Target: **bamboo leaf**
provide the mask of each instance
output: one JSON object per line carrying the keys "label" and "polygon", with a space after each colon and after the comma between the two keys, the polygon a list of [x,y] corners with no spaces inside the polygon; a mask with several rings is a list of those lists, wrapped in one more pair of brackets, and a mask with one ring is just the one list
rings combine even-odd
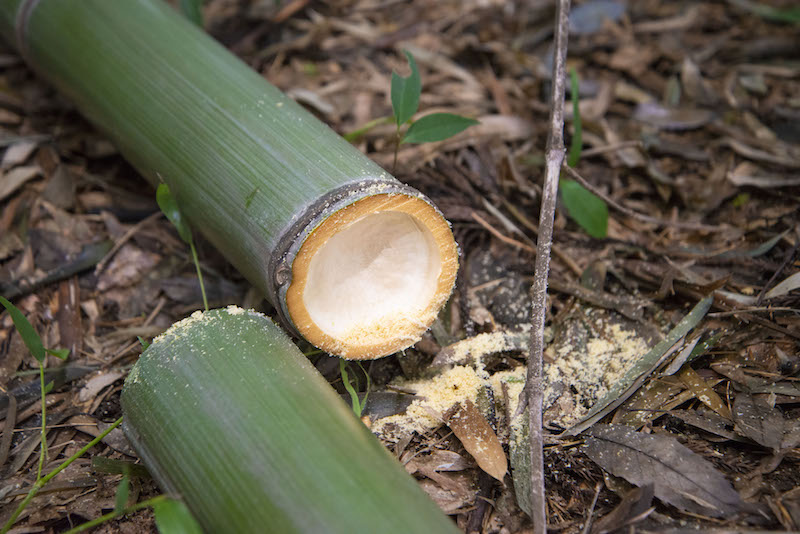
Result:
{"label": "bamboo leaf", "polygon": [[425,116],[416,121],[411,125],[401,143],[420,143],[441,141],[449,138],[461,132],[470,126],[480,124],[477,120],[449,113],[435,113]]}
{"label": "bamboo leaf", "polygon": [[180,10],[185,17],[201,28],[204,26],[202,7],[203,0],[180,0],[179,4]]}
{"label": "bamboo leaf", "polygon": [[47,355],[40,337],[31,324],[18,308],[16,308],[13,304],[3,297],[0,297],[0,302],[8,312],[11,317],[16,329],[20,335],[27,348],[38,362],[42,363]]}
{"label": "bamboo leaf", "polygon": [[608,208],[605,202],[575,181],[563,179],[560,186],[563,202],[570,216],[574,220],[591,236],[597,238],[605,238],[607,234],[608,218]]}
{"label": "bamboo leaf", "polygon": [[592,427],[585,449],[586,454],[605,470],[640,487],[652,483],[656,497],[684,511],[717,517],[729,517],[746,508],[739,495],[724,475],[715,469],[711,463],[681,444],[671,436],[638,432],[624,425],[602,425]]}
{"label": "bamboo leaf", "polygon": [[409,63],[411,74],[407,77],[402,77],[394,72],[392,73],[391,86],[391,100],[396,123],[398,128],[410,119],[417,111],[419,104],[419,99],[421,92],[421,81],[417,66],[412,54],[408,51],[404,51]]}
{"label": "bamboo leaf", "polygon": [[160,534],[202,534],[202,530],[186,506],[183,502],[175,499],[167,499],[157,503],[153,507],[157,527]]}
{"label": "bamboo leaf", "polygon": [[160,183],[157,189],[157,202],[161,210],[172,224],[175,226],[182,240],[188,244],[192,241],[191,231],[185,219],[179,209],[176,201],[169,188],[165,183]]}

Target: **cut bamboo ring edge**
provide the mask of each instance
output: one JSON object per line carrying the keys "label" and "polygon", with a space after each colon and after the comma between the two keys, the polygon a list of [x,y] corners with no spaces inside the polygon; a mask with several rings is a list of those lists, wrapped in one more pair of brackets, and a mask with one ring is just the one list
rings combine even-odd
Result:
{"label": "cut bamboo ring edge", "polygon": [[[299,334],[316,346],[327,352],[349,359],[373,359],[388,355],[411,346],[421,338],[451,294],[458,269],[458,249],[449,225],[440,212],[417,191],[396,182],[385,182],[362,191],[356,200],[330,211],[310,229],[291,260],[291,273],[284,293],[285,315]],[[440,268],[432,295],[423,306],[359,326],[342,336],[332,335],[315,322],[304,300],[312,260],[333,236],[370,215],[389,212],[406,214],[428,233],[438,253]]]}

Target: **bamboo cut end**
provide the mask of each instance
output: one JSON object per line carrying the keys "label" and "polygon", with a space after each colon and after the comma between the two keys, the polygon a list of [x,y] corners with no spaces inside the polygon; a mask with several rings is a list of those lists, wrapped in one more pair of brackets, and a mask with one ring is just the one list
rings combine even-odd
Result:
{"label": "bamboo cut end", "polygon": [[292,264],[292,281],[286,292],[286,306],[291,319],[300,334],[321,349],[348,359],[373,359],[388,355],[411,346],[421,338],[451,294],[458,269],[458,251],[449,224],[434,207],[421,198],[409,194],[388,193],[368,196],[335,212],[315,228],[304,241]]}

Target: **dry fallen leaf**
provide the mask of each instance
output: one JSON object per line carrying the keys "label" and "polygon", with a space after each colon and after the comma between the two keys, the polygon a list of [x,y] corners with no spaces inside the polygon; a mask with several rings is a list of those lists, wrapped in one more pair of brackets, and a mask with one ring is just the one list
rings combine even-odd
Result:
{"label": "dry fallen leaf", "polygon": [[739,495],[724,475],[715,469],[711,463],[681,444],[674,437],[658,434],[645,434],[623,425],[596,424],[589,430],[585,450],[586,454],[605,470],[641,487],[653,483],[655,495],[661,500],[685,511],[715,517],[729,517],[742,510],[745,506]]}
{"label": "dry fallen leaf", "polygon": [[742,392],[735,397],[733,408],[733,414],[736,425],[735,429],[741,434],[766,447],[771,449],[777,454],[784,450],[793,448],[800,444],[800,423],[795,419],[786,419],[778,408],[771,406],[761,399],[755,398],[748,393]]}
{"label": "dry fallen leaf", "polygon": [[507,460],[501,444],[495,433],[489,425],[485,418],[472,402],[468,399],[462,403],[458,403],[455,408],[455,412],[446,420],[448,425],[467,451],[472,455],[481,469],[498,480],[502,481],[507,471]]}

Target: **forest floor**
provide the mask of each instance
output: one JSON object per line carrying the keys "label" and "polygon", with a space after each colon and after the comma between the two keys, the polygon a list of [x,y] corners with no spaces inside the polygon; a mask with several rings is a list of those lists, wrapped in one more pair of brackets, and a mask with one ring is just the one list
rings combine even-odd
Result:
{"label": "forest floor", "polygon": [[[594,0],[573,5],[568,63],[580,80],[579,95],[567,95],[566,145],[575,133],[571,99],[579,98],[583,151],[574,169],[610,201],[607,237],[589,237],[560,204],[557,210],[548,307],[545,479],[550,530],[557,532],[686,529],[800,530],[800,257],[800,23],[776,20],[775,11],[754,13],[763,4],[744,0],[680,2]],[[389,408],[369,404],[365,420],[441,508],[468,532],[527,532],[533,527],[515,498],[516,468],[495,480],[478,466],[505,464],[511,435],[508,423],[526,366],[526,335],[548,122],[553,26],[552,2],[485,0],[343,0],[335,1],[209,0],[204,9],[206,31],[343,136],[392,113],[389,94],[392,71],[408,75],[404,49],[415,56],[423,80],[419,116],[443,110],[475,118],[481,122],[445,142],[400,146],[394,175],[428,195],[452,223],[463,261],[455,293],[433,332],[408,351],[366,364],[374,399],[390,399]],[[138,338],[150,339],[203,305],[190,253],[156,205],[154,192],[108,141],[9,48],[0,51],[0,291],[27,315],[48,345],[72,351],[66,365],[52,357],[46,364],[55,383],[47,398],[48,472],[119,416],[121,384],[142,350]],[[0,440],[0,522],[6,520],[36,476],[40,417],[35,363],[5,313],[0,316],[0,418],[14,420],[12,440]],[[112,510],[119,479],[91,457],[133,462],[137,458],[118,429],[29,504],[14,532],[58,532]],[[234,304],[271,313],[271,306],[201,237],[198,250],[212,307]],[[429,414],[475,398],[502,446],[501,457],[486,458],[470,444],[469,430],[453,428]],[[393,169],[395,129],[384,123],[353,140],[358,148],[389,170]],[[642,371],[637,363],[706,296],[714,297],[709,308],[693,315],[693,329]],[[574,435],[561,434],[623,382],[625,401],[606,407],[603,420]],[[151,510],[144,510],[96,528],[97,532],[155,532]],[[310,357],[325,377],[343,394],[337,359],[319,353]],[[129,501],[159,493],[154,481],[136,477]],[[405,415],[394,400],[408,392],[415,394]],[[464,384],[470,395],[439,396]],[[770,6],[787,10],[793,2],[774,0]]]}

